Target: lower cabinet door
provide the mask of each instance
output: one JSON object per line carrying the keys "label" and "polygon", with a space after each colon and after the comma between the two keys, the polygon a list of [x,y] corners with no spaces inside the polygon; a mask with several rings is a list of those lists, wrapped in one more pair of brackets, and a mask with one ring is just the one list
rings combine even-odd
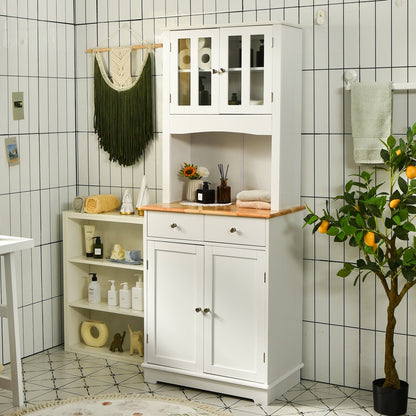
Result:
{"label": "lower cabinet door", "polygon": [[265,283],[266,259],[264,251],[247,249],[206,246],[205,251],[204,350],[204,372],[219,375],[252,381],[264,382],[266,365],[266,343],[267,283]]}
{"label": "lower cabinet door", "polygon": [[202,371],[203,345],[203,314],[202,310],[203,300],[204,248],[200,245],[148,241],[148,272],[147,297],[148,301],[147,310],[147,332],[148,336],[147,355],[147,362],[188,370]]}

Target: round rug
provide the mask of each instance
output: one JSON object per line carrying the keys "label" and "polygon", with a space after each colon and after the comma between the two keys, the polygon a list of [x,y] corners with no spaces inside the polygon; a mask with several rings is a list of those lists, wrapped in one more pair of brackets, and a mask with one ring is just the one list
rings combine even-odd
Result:
{"label": "round rug", "polygon": [[211,416],[224,415],[219,410],[211,406],[182,399],[177,399],[164,396],[153,396],[149,394],[143,394],[139,395],[117,395],[89,397],[49,402],[21,409],[7,416],[19,416],[23,415],[38,416],[148,416]]}

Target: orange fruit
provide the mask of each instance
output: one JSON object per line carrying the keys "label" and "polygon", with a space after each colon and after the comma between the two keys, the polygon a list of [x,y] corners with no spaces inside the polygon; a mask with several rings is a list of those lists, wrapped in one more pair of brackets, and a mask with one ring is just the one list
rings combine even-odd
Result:
{"label": "orange fruit", "polygon": [[359,211],[359,206],[357,203],[355,206],[355,210],[358,211]]}
{"label": "orange fruit", "polygon": [[319,232],[323,234],[326,234],[327,231],[329,226],[329,222],[327,220],[323,220],[321,224],[318,229]]}
{"label": "orange fruit", "polygon": [[377,250],[377,246],[376,242],[373,246],[373,250],[374,252]]}
{"label": "orange fruit", "polygon": [[394,209],[395,208],[399,205],[400,201],[400,199],[394,199],[392,200],[391,200],[389,204],[390,208]]}
{"label": "orange fruit", "polygon": [[401,153],[401,150],[399,149],[397,151],[396,149],[396,154],[398,157]]}
{"label": "orange fruit", "polygon": [[410,179],[412,179],[416,178],[416,166],[410,165],[406,168],[406,176]]}
{"label": "orange fruit", "polygon": [[365,244],[371,247],[373,247],[375,244],[375,236],[373,232],[367,232],[364,237],[364,240]]}

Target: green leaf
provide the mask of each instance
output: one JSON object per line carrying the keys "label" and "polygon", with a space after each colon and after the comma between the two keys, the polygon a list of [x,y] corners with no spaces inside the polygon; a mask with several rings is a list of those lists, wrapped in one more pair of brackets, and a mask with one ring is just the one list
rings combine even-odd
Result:
{"label": "green leaf", "polygon": [[409,222],[404,222],[406,223],[402,223],[404,224],[402,225],[404,229],[410,232],[416,231],[416,227],[411,223]]}
{"label": "green leaf", "polygon": [[368,220],[368,225],[369,229],[376,229],[376,223],[374,218],[372,217],[371,216]]}
{"label": "green leaf", "polygon": [[345,233],[342,231],[340,231],[335,237],[334,241],[337,242],[343,242],[345,241],[347,237]]}
{"label": "green leaf", "polygon": [[408,126],[407,132],[406,136],[407,135],[408,142],[410,142],[413,137],[413,130],[409,127]]}
{"label": "green leaf", "polygon": [[385,163],[388,163],[390,159],[390,155],[388,151],[385,149],[381,149],[380,151],[380,155]]}
{"label": "green leaf", "polygon": [[402,208],[404,209],[400,209],[399,214],[401,220],[404,221],[408,218],[409,214],[408,213],[408,209],[406,208]]}
{"label": "green leaf", "polygon": [[400,176],[398,179],[398,183],[399,187],[404,194],[406,194],[408,191],[408,185],[406,181]]}
{"label": "green leaf", "polygon": [[392,218],[395,223],[395,224],[400,225],[401,223],[401,219],[399,215],[394,215],[393,218]]}
{"label": "green leaf", "polygon": [[304,219],[304,220],[306,223],[306,225],[309,225],[317,221],[320,218],[317,215],[313,214],[308,214]]}
{"label": "green leaf", "polygon": [[332,236],[334,236],[338,234],[339,232],[339,228],[334,226],[330,226],[332,227],[329,227],[327,231],[327,235]]}
{"label": "green leaf", "polygon": [[392,229],[395,224],[393,220],[389,217],[388,217],[386,218],[385,219],[385,224],[386,228]]}
{"label": "green leaf", "polygon": [[363,171],[360,175],[361,178],[367,182],[369,182],[371,178],[371,174],[365,171]]}
{"label": "green leaf", "polygon": [[413,282],[414,279],[416,275],[416,271],[412,268],[408,267],[403,267],[402,269],[402,273],[405,278],[408,282]]}
{"label": "green leaf", "polygon": [[357,224],[362,227],[364,228],[365,227],[365,223],[361,215],[358,213],[355,219],[356,219]]}
{"label": "green leaf", "polygon": [[354,266],[350,263],[344,263],[344,268],[338,271],[337,275],[341,277],[347,277],[351,272],[354,268]]}
{"label": "green leaf", "polygon": [[387,140],[387,144],[390,149],[394,148],[394,147],[396,144],[396,139],[391,135],[390,135]]}
{"label": "green leaf", "polygon": [[357,233],[356,233],[354,237],[358,245],[360,243],[363,238],[364,233],[363,230],[362,230]]}

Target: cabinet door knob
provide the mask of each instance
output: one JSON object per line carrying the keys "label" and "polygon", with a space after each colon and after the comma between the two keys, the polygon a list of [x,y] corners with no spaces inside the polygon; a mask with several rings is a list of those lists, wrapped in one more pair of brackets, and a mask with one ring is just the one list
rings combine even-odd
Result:
{"label": "cabinet door knob", "polygon": [[198,313],[202,311],[202,308],[200,307],[196,307],[195,309],[195,313],[196,312]]}
{"label": "cabinet door knob", "polygon": [[210,308],[204,308],[203,313],[205,314],[210,312]]}
{"label": "cabinet door knob", "polygon": [[219,72],[217,70],[213,68],[212,71],[213,74],[217,74]]}
{"label": "cabinet door knob", "polygon": [[177,224],[175,223],[173,223],[169,226],[172,228],[176,228],[177,226]]}
{"label": "cabinet door knob", "polygon": [[219,71],[221,73],[223,73],[227,71],[223,68],[220,68]]}
{"label": "cabinet door knob", "polygon": [[230,233],[235,233],[237,231],[235,227],[231,227],[233,228],[230,228],[229,232],[230,230]]}

